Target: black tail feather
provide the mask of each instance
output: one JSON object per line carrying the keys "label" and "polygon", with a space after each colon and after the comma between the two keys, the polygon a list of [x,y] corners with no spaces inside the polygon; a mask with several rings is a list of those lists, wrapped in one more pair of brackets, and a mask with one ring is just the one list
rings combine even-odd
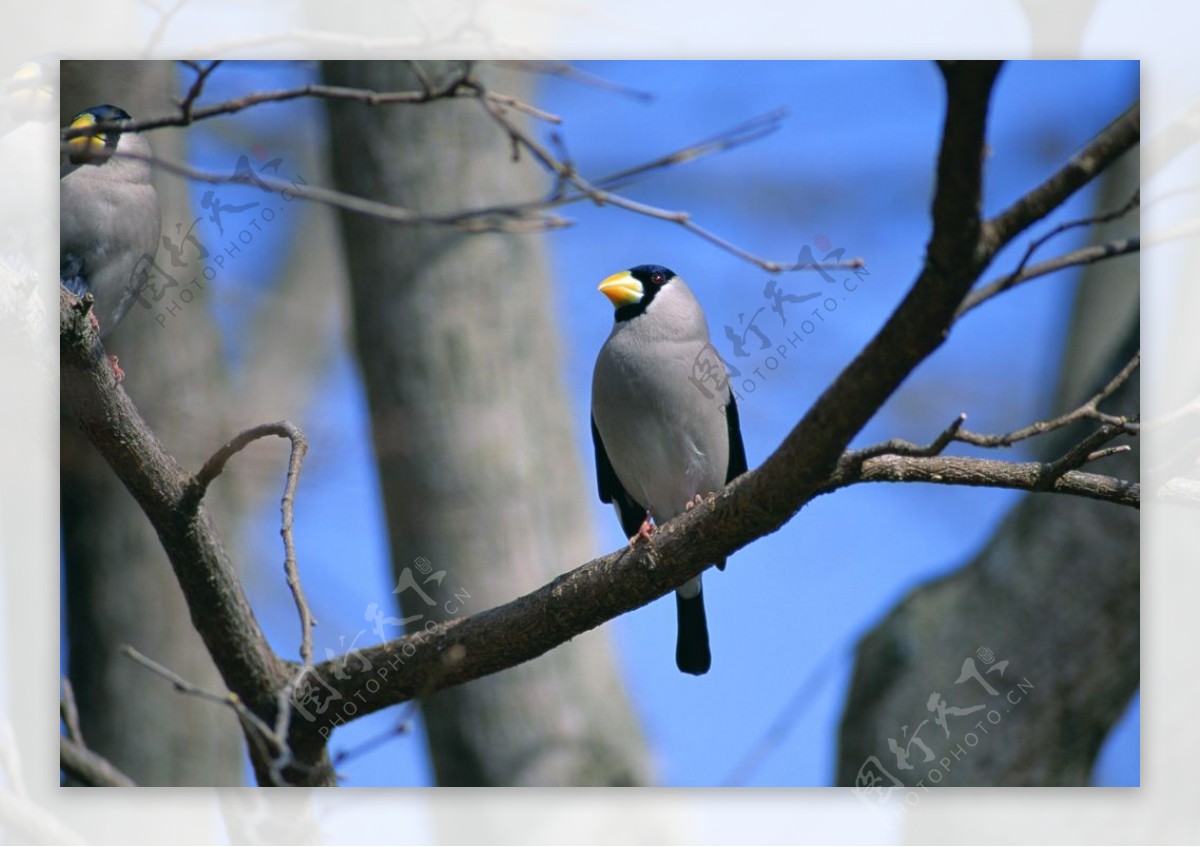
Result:
{"label": "black tail feather", "polygon": [[703,596],[702,592],[686,600],[676,593],[678,627],[676,653],[676,661],[678,669],[683,672],[695,675],[705,674],[711,667],[711,658]]}

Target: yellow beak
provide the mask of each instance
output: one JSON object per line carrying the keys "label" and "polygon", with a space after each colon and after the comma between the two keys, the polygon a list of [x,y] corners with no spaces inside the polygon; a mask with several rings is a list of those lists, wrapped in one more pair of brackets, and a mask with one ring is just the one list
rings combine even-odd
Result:
{"label": "yellow beak", "polygon": [[627,271],[622,271],[603,280],[597,289],[608,298],[614,307],[618,308],[640,302],[644,295],[642,283],[635,278]]}
{"label": "yellow beak", "polygon": [[[89,161],[103,152],[107,138],[104,133],[89,135],[82,135],[71,138],[68,142],[69,158],[73,163],[78,164]],[[79,129],[95,125],[96,121],[92,115],[85,113],[76,118],[71,125],[71,129]]]}

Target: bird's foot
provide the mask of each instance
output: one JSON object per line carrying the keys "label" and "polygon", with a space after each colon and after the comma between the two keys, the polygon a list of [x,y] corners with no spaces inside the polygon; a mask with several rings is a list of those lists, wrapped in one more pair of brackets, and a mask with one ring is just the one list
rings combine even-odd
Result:
{"label": "bird's foot", "polygon": [[648,512],[637,533],[629,539],[631,548],[638,543],[644,543],[649,541],[651,535],[655,532],[656,528],[651,521],[651,514]]}
{"label": "bird's foot", "polygon": [[88,314],[89,319],[93,327],[98,334],[100,333],[100,327],[98,319],[96,316],[94,311],[89,311]]}
{"label": "bird's foot", "polygon": [[715,498],[717,492],[710,492],[703,495],[698,493],[685,504],[685,510],[690,510],[698,506],[706,500],[711,500]]}
{"label": "bird's foot", "polygon": [[109,353],[108,357],[115,379],[118,384],[124,381],[125,374],[119,365],[117,356]]}

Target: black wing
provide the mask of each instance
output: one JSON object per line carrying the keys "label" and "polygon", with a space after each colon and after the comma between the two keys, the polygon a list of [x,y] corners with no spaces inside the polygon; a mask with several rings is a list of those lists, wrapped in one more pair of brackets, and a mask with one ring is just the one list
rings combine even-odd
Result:
{"label": "black wing", "polygon": [[725,485],[748,470],[744,444],[740,428],[739,414],[734,395],[730,389],[729,401],[726,407],[726,412],[729,443],[729,462]]}
{"label": "black wing", "polygon": [[[731,389],[726,407],[727,429],[729,441],[729,459],[725,485],[748,470],[743,439],[740,428],[740,420],[735,398]],[[725,560],[721,560],[715,564],[719,570],[723,570],[725,566]]]}
{"label": "black wing", "polygon": [[617,503],[623,532],[630,538],[637,534],[646,515],[646,509],[638,504],[623,488],[610,462],[593,417],[591,423],[592,434],[594,445],[599,499],[604,503]]}

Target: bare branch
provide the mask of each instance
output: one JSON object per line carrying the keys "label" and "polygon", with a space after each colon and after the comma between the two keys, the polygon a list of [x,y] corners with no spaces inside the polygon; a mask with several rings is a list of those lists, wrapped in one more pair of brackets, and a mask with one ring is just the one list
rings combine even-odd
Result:
{"label": "bare branch", "polygon": [[1086,246],[990,282],[973,290],[963,302],[956,314],[956,318],[960,318],[983,303],[1002,293],[1034,279],[1071,267],[1081,266],[1112,258],[1139,252],[1141,244],[1139,237],[1132,237],[1113,240],[1105,244]]}
{"label": "bare branch", "polygon": [[[772,261],[753,254],[694,222],[688,212],[667,210],[627,198],[612,191],[601,188],[579,175],[572,167],[561,161],[522,128],[511,121],[488,100],[480,98],[479,102],[486,112],[508,135],[515,147],[525,150],[542,166],[562,183],[569,184],[583,196],[599,206],[610,205],[643,216],[676,224],[720,249],[755,265],[769,273],[779,273],[796,268],[795,263]],[[863,267],[860,259],[834,266],[852,268]],[[617,182],[623,175],[617,174]]]}
{"label": "bare branch", "polygon": [[1072,447],[1062,456],[1046,465],[1040,490],[1046,490],[1052,487],[1054,482],[1069,471],[1074,470],[1111,452],[1100,449],[1111,440],[1124,433],[1124,427],[1117,425],[1103,424],[1098,428],[1090,433]]}
{"label": "bare branch", "polygon": [[194,105],[201,94],[208,77],[212,74],[221,63],[220,60],[213,60],[206,67],[197,62],[185,61],[184,64],[191,68],[196,74],[195,80],[184,98],[180,103],[181,119],[184,125],[190,124],[194,119]]}
{"label": "bare branch", "polygon": [[134,782],[106,759],[88,748],[81,732],[78,710],[72,686],[68,678],[64,676],[60,678],[61,695],[60,700],[60,716],[67,729],[67,735],[60,738],[60,768],[77,782],[86,786],[133,787]]}
{"label": "bare branch", "polygon": [[652,93],[631,88],[611,81],[592,73],[583,70],[568,62],[556,61],[514,60],[487,60],[492,64],[507,68],[512,68],[545,75],[554,76],[579,84],[614,93],[647,103],[655,100]]}
{"label": "bare branch", "polygon": [[258,439],[270,436],[288,438],[291,446],[285,489],[281,503],[282,521],[281,530],[285,551],[285,571],[287,583],[292,593],[301,622],[302,638],[300,653],[305,666],[312,665],[312,639],[311,632],[314,622],[299,579],[293,535],[295,493],[303,460],[308,448],[307,441],[300,429],[288,421],[279,421],[253,427],[238,434],[209,458],[188,484],[182,507],[191,510],[201,501],[209,485],[222,471],[230,458]]}
{"label": "bare branch", "polygon": [[1005,434],[991,435],[962,430],[954,435],[954,440],[982,447],[1006,447],[1031,437],[1050,432],[1084,419],[1091,419],[1110,425],[1127,434],[1139,433],[1139,424],[1129,417],[1110,415],[1099,411],[1099,405],[1121,387],[1140,366],[1140,350],[1112,379],[1102,390],[1076,409],[1050,420],[1037,422]]}
{"label": "bare branch", "polygon": [[[216,116],[232,114],[260,104],[306,98],[355,101],[375,105],[427,103],[439,99],[466,98],[477,100],[512,140],[515,155],[523,148],[558,181],[556,191],[547,201],[434,215],[373,201],[318,186],[306,186],[303,191],[291,184],[265,175],[258,179],[272,191],[286,192],[336,207],[398,223],[450,225],[469,232],[532,232],[569,226],[569,221],[545,212],[555,206],[588,198],[598,205],[612,205],[637,214],[680,225],[700,238],[773,274],[814,266],[763,259],[692,221],[688,212],[666,210],[626,198],[613,190],[647,173],[683,163],[763,137],[776,129],[785,112],[779,110],[689,147],[592,182],[581,177],[570,163],[555,156],[507,116],[509,108],[551,123],[561,123],[561,119],[509,95],[492,92],[472,76],[469,63],[441,84],[420,76],[421,91],[385,92],[316,84],[287,89],[258,92],[196,109],[194,104],[217,61],[205,67],[189,62],[198,75],[177,115],[142,120],[98,122],[87,127],[62,129],[61,137],[64,144],[72,138],[106,131],[141,132],[166,127],[179,127]],[[131,158],[140,159],[183,177],[213,184],[248,181],[245,176],[214,174],[154,156],[122,153]],[[860,258],[813,268],[851,269],[865,266]],[[578,193],[567,197],[562,188],[568,184]]]}
{"label": "bare branch", "polygon": [[974,457],[942,456],[933,457],[892,455],[877,456],[864,461],[856,470],[857,457],[848,453],[845,464],[830,478],[828,491],[863,482],[922,483],[1015,489],[1029,492],[1050,491],[1104,501],[1140,509],[1140,487],[1137,483],[1102,475],[1071,470],[1052,469],[1052,464],[1037,462],[1012,462]]}
{"label": "bare branch", "polygon": [[[444,214],[425,214],[390,204],[364,198],[320,186],[306,184],[302,186],[267,174],[260,174],[255,177],[266,188],[287,197],[313,201],[395,223],[411,225],[441,225],[454,226],[469,232],[532,232],[569,226],[571,222],[561,217],[524,212],[514,207]],[[166,171],[197,181],[213,184],[247,184],[250,177],[237,174],[216,174],[156,156],[122,152],[114,155],[145,161]]]}
{"label": "bare branch", "polygon": [[[1041,236],[1031,241],[1014,271],[1006,277],[985,287],[995,289],[988,297],[1012,287],[1018,283],[1050,272],[1046,270],[1036,274],[1025,275],[1025,270],[1034,252],[1047,242],[1063,233],[1077,228],[1102,224],[1121,218],[1140,205],[1140,188],[1135,190],[1129,200],[1116,210],[1062,223]],[[1060,262],[1068,257],[1061,257],[1041,265],[1045,266]],[[1084,262],[1073,262],[1050,268],[1053,270],[1073,264],[1080,264]],[[964,303],[964,307],[960,308],[960,314],[974,307]]]}
{"label": "bare branch", "polygon": [[234,114],[255,106],[307,98],[363,102],[374,106],[428,103],[437,100],[460,98],[484,99],[498,108],[511,108],[548,123],[559,124],[563,119],[509,95],[482,90],[468,83],[469,76],[464,71],[438,86],[416,91],[380,92],[374,90],[314,84],[252,93],[198,108],[193,107],[208,76],[220,62],[215,61],[206,66],[188,63],[198,75],[176,114],[146,119],[100,121],[86,127],[64,128],[61,132],[61,140],[66,141],[76,137],[112,131],[135,133],[170,127],[185,127],[214,117]]}
{"label": "bare branch", "polygon": [[960,413],[951,424],[928,445],[920,446],[902,439],[895,439],[851,452],[860,463],[870,458],[887,454],[910,456],[935,456],[941,453],[951,441],[956,440],[968,416],[964,413]]}
{"label": "bare branch", "polygon": [[121,788],[136,787],[134,781],[103,757],[87,748],[77,741],[66,737],[60,737],[60,769],[82,785],[92,787],[114,787]]}
{"label": "bare branch", "polygon": [[86,746],[84,741],[79,722],[79,715],[72,685],[67,677],[61,676],[60,681],[61,692],[60,699],[60,715],[67,729],[70,740],[81,746]]}
{"label": "bare branch", "polygon": [[1106,169],[1111,163],[1138,143],[1140,136],[1140,102],[1136,102],[1104,129],[1064,166],[1041,185],[1029,192],[985,225],[984,250],[989,259],[1025,229],[1057,208],[1072,195]]}
{"label": "bare branch", "polygon": [[[280,771],[274,764],[286,750],[290,759],[290,751],[286,742],[279,736],[234,693],[220,694],[210,691],[187,680],[141,653],[131,646],[125,645],[121,651],[129,658],[168,681],[180,693],[227,707],[235,712],[253,746],[267,760],[272,762],[272,773]],[[273,784],[286,784],[281,780],[273,780]]]}
{"label": "bare branch", "polygon": [[[943,342],[956,308],[981,270],[979,210],[985,118],[998,63],[964,62],[944,66],[948,102],[933,210],[934,228],[927,264],[902,304],[866,348],[837,378],[763,466],[740,477],[716,496],[659,529],[648,544],[596,559],[526,596],[504,606],[364,651],[374,667],[402,661],[406,673],[373,680],[374,689],[364,688],[371,672],[354,672],[338,689],[354,694],[359,715],[410,699],[437,678],[436,690],[526,661],[613,617],[655,599],[751,541],[779,528],[804,504],[821,493],[849,441],[915,367]],[[323,678],[332,673],[334,666],[323,662],[315,671]],[[311,732],[324,728],[315,720]]]}
{"label": "bare branch", "polygon": [[[287,687],[292,670],[274,654],[267,643],[212,522],[191,490],[192,479],[158,442],[121,386],[116,383],[95,327],[86,317],[86,305],[60,286],[60,339],[61,395],[65,406],[135,499],[156,530],[185,597],[193,623],[230,692],[263,722],[276,717],[278,691]],[[293,769],[297,783],[326,780],[319,767],[326,759],[323,748],[307,747],[299,759],[312,770]],[[268,779],[268,761],[259,756],[252,742],[250,752],[261,781]]]}
{"label": "bare branch", "polygon": [[[159,530],[201,633],[237,703],[244,703],[251,716],[247,738],[279,738],[277,756],[256,755],[260,781],[291,775],[310,784],[329,779],[324,739],[334,724],[349,717],[331,712],[307,721],[293,720],[287,698],[311,673],[336,689],[360,716],[526,662],[581,633],[667,593],[714,562],[782,526],[813,497],[859,482],[926,482],[1055,491],[1138,507],[1139,485],[1076,469],[1112,451],[1103,445],[1126,430],[1109,421],[1055,463],[1018,463],[936,455],[963,434],[961,414],[928,447],[890,441],[884,454],[843,451],[910,373],[945,341],[959,307],[994,252],[997,231],[981,222],[982,155],[989,99],[999,63],[944,62],[947,104],[932,212],[933,229],[924,266],[903,301],[872,340],[828,388],[762,466],[738,478],[716,496],[661,527],[647,544],[602,556],[505,605],[360,651],[367,661],[348,671],[340,658],[309,668],[283,664],[266,646],[199,504],[205,487],[243,443],[213,457],[195,478],[188,478],[161,449],[110,373],[98,339],[68,293],[62,293],[60,328],[64,396],[97,447],[122,478]],[[480,97],[479,102],[520,148],[589,199],[689,225],[686,217],[634,203],[588,183],[510,120],[496,103]],[[1073,171],[1050,188],[1042,185],[1014,207],[1031,216],[1082,178]],[[180,526],[179,503],[194,506]],[[1090,180],[1092,165],[1078,165]],[[203,617],[212,607],[217,621]]]}

